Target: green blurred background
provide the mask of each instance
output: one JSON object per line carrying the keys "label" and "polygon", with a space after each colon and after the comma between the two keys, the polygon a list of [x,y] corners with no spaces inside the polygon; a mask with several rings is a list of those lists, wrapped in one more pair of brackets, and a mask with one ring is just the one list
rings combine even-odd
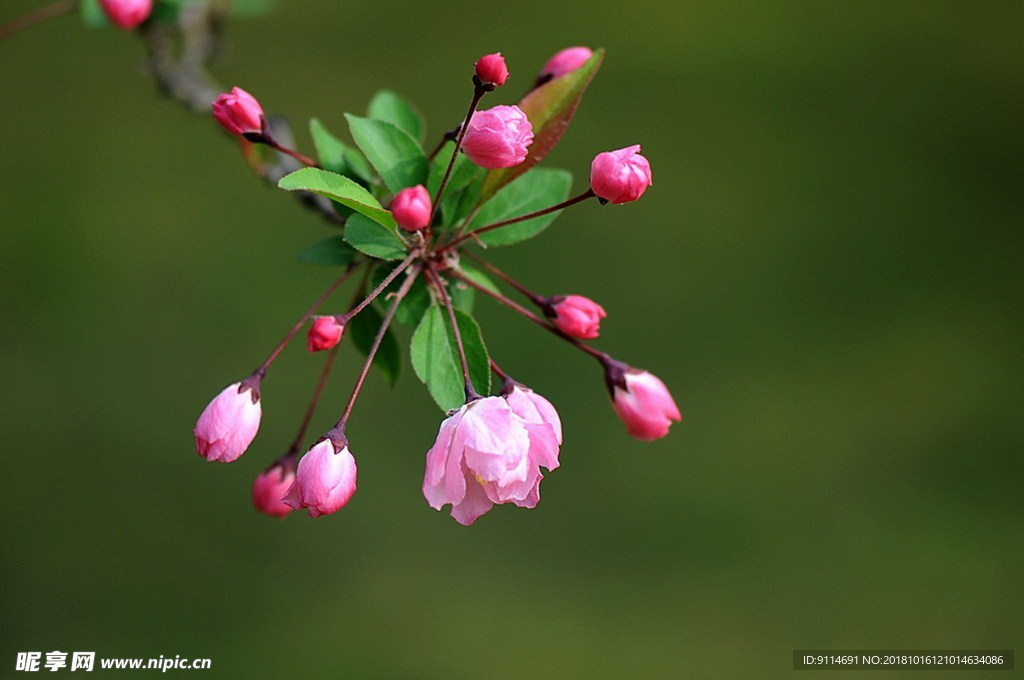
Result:
{"label": "green blurred background", "polygon": [[[646,445],[629,439],[609,408],[597,365],[484,300],[478,314],[494,356],[559,407],[566,431],[561,468],[548,476],[536,511],[499,507],[467,529],[427,507],[420,493],[424,456],[442,418],[407,364],[396,390],[372,375],[349,429],[360,468],[359,491],[346,510],[316,522],[295,513],[282,523],[255,514],[248,503],[252,477],[287,446],[320,364],[297,345],[284,355],[265,383],[263,429],[250,451],[235,465],[205,464],[194,452],[190,428],[208,399],[256,365],[333,273],[294,263],[292,255],[330,230],[283,193],[260,186],[213,123],[155,95],[137,39],[114,30],[88,31],[70,16],[0,43],[0,371],[4,472],[2,667],[11,673],[16,651],[93,650],[100,656],[209,657],[216,677],[787,677],[794,648],[1012,648],[1022,641],[1022,277],[1024,6],[1020,2],[795,2],[382,3],[286,1],[274,16],[233,23],[216,74],[301,124],[313,114],[343,132],[342,111],[362,112],[375,89],[389,86],[417,103],[437,135],[465,111],[470,64],[483,52],[502,50],[514,77],[494,101],[509,104],[554,50],[573,44],[605,46],[609,57],[550,165],[571,168],[582,183],[593,153],[640,142],[655,168],[656,184],[637,205],[573,208],[540,238],[492,257],[541,292],[580,292],[603,302],[609,313],[599,347],[663,377],[686,417],[665,440]],[[348,347],[313,430],[334,421],[359,366]],[[12,19],[37,3],[4,2],[0,22]]]}

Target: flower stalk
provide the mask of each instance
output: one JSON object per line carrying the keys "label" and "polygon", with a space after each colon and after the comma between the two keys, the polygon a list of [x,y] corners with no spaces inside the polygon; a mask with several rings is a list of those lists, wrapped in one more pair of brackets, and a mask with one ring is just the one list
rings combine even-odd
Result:
{"label": "flower stalk", "polygon": [[485,294],[523,316],[554,335],[560,338],[602,362],[606,361],[610,356],[606,353],[598,350],[568,335],[552,325],[531,311],[502,294],[494,291],[477,283],[457,269],[451,269],[450,274],[476,290]]}
{"label": "flower stalk", "polygon": [[466,116],[455,139],[455,147],[433,202],[430,221],[432,223],[443,196],[444,191],[449,180],[460,149],[471,120],[482,98],[488,91],[474,75],[474,94]]}
{"label": "flower stalk", "polygon": [[472,260],[503,281],[507,283],[526,297],[534,304],[541,308],[547,302],[546,298],[535,293],[491,263],[469,251],[464,251],[462,255]]}
{"label": "flower stalk", "polygon": [[410,265],[420,254],[418,250],[414,250],[393,270],[384,279],[378,286],[357,305],[344,314],[339,316],[339,323],[346,324],[382,293],[400,273],[409,267]]}
{"label": "flower stalk", "polygon": [[456,140],[461,126],[459,126],[447,131],[443,134],[440,140],[427,157],[428,163],[433,161],[436,156],[447,142]]}
{"label": "flower stalk", "polygon": [[334,365],[340,344],[329,349],[323,368],[315,386],[311,399],[297,433],[292,443],[284,457],[295,457],[302,449],[302,443],[317,407],[328,377]]}
{"label": "flower stalk", "polygon": [[319,163],[311,158],[295,150],[284,146],[272,137],[267,136],[263,143],[277,151],[285,154],[293,158],[307,167],[320,168]]}
{"label": "flower stalk", "polygon": [[361,261],[349,265],[343,274],[328,287],[302,316],[274,349],[253,375],[261,378],[280,353],[304,325],[307,321],[336,289],[346,281],[362,263]]}
{"label": "flower stalk", "polygon": [[405,280],[396,293],[393,300],[386,313],[369,351],[359,376],[341,417],[328,435],[333,440],[336,436],[343,440],[345,427],[372,364],[373,360],[402,300],[407,294],[421,271],[421,267],[417,264],[408,273]]}
{"label": "flower stalk", "polygon": [[38,8],[0,27],[0,42],[20,32],[51,19],[77,12],[78,3],[73,0],[59,0]]}
{"label": "flower stalk", "polygon": [[489,362],[491,370],[501,379],[505,385],[514,382],[510,376],[492,359],[490,359]]}
{"label": "flower stalk", "polygon": [[432,267],[428,272],[428,278],[432,280],[433,285],[446,310],[453,333],[460,361],[460,365],[464,380],[464,390],[467,403],[474,400],[481,398],[472,383],[466,354],[455,312],[442,277]]}
{"label": "flower stalk", "polygon": [[452,249],[469,239],[478,239],[481,234],[510,225],[539,217],[564,209],[588,199],[596,196],[592,190],[588,189],[587,191],[560,203],[528,214],[508,219],[495,223],[483,226],[457,237],[446,245],[444,249]]}

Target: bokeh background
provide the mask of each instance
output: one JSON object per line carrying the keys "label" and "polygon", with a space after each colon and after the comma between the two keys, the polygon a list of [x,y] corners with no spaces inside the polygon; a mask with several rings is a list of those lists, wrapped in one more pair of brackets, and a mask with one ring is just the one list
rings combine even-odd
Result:
{"label": "bokeh background", "polygon": [[[345,511],[315,522],[297,514],[280,523],[252,512],[250,481],[290,440],[320,363],[296,344],[265,381],[263,431],[235,465],[205,464],[194,452],[190,428],[210,397],[254,367],[333,274],[294,263],[293,254],[331,231],[284,193],[260,186],[212,122],[158,96],[141,68],[142,44],[120,31],[88,31],[70,16],[0,43],[0,428],[3,444],[2,667],[12,670],[16,651],[94,650],[101,656],[211,657],[214,677],[787,677],[794,648],[1019,648],[1022,637],[1022,277],[1024,6],[1017,2],[623,2],[485,4],[295,0],[268,17],[233,23],[216,75],[300,123],[315,115],[343,133],[342,111],[362,112],[375,89],[389,86],[416,102],[438,135],[465,111],[469,68],[478,54],[501,49],[514,77],[493,102],[509,103],[554,50],[573,44],[605,46],[609,55],[566,138],[548,162],[584,177],[595,152],[641,142],[655,169],[656,185],[634,206],[573,208],[543,236],[492,258],[542,292],[583,292],[609,310],[599,346],[664,378],[686,416],[665,440],[646,445],[629,439],[609,407],[597,365],[502,310],[479,300],[479,317],[494,356],[559,407],[567,431],[560,469],[548,476],[536,511],[499,507],[467,529],[427,507],[420,493],[423,459],[442,417],[407,365],[395,390],[373,374],[349,429],[360,468],[359,491]],[[358,369],[356,354],[348,347],[313,430],[334,421]],[[12,19],[37,3],[5,1],[0,20]]]}

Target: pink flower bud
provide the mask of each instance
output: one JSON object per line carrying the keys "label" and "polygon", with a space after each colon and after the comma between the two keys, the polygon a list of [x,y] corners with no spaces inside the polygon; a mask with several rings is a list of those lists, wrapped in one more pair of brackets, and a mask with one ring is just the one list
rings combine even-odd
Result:
{"label": "pink flower bud", "polygon": [[550,58],[538,76],[538,80],[544,80],[559,77],[580,68],[594,54],[588,47],[569,47],[558,52]]}
{"label": "pink flower bud", "polygon": [[252,442],[259,428],[261,416],[260,396],[257,390],[259,384],[251,385],[247,381],[230,385],[212,400],[200,416],[194,429],[197,451],[209,461],[232,462],[241,456]]}
{"label": "pink flower bud", "polygon": [[294,481],[284,498],[284,503],[296,509],[308,508],[310,517],[314,518],[335,512],[346,505],[356,490],[357,467],[354,458],[346,446],[342,445],[339,449],[329,437],[314,445],[300,460]]}
{"label": "pink flower bud", "polygon": [[391,212],[398,226],[407,231],[414,232],[429,226],[432,208],[431,198],[424,185],[417,185],[409,188],[403,189],[396,194],[391,205]]}
{"label": "pink flower bud", "polygon": [[600,153],[594,159],[592,163],[590,182],[592,191],[600,198],[615,204],[627,203],[638,199],[652,183],[652,172],[648,160],[639,153],[641,148],[638,144],[622,149]]}
{"label": "pink flower bud", "polygon": [[553,297],[545,307],[544,311],[552,320],[555,326],[564,333],[574,338],[581,339],[592,339],[598,337],[600,330],[600,320],[607,316],[602,306],[586,297],[575,295]]}
{"label": "pink flower bud", "polygon": [[509,76],[509,72],[505,61],[500,52],[483,56],[475,63],[475,74],[481,84],[499,87],[505,84]]}
{"label": "pink flower bud", "polygon": [[342,337],[345,326],[339,322],[337,316],[315,316],[307,334],[307,345],[310,352],[316,352],[330,349],[337,345]]}
{"label": "pink flower bud", "polygon": [[[556,434],[550,420],[551,414],[542,415],[521,396],[507,400],[500,397],[489,397],[475,400],[462,407],[442,423],[436,442],[427,454],[423,493],[431,507],[439,510],[446,504],[452,504],[451,516],[467,527],[496,504],[511,503],[521,507],[534,507],[539,499],[540,465],[550,468],[557,465],[557,443],[560,439],[560,423]],[[515,408],[520,409],[529,419],[517,415]]]}
{"label": "pink flower bud", "polygon": [[525,113],[517,106],[502,106],[475,112],[468,125],[462,144],[462,149],[473,163],[485,168],[492,169],[512,167],[521,163],[526,159],[528,148],[533,140],[532,126]]}
{"label": "pink flower bud", "polygon": [[212,104],[213,115],[225,130],[234,135],[256,134],[262,132],[263,126],[263,111],[258,101],[249,93],[238,87],[233,87],[230,93],[221,93]]}
{"label": "pink flower bud", "polygon": [[284,503],[282,499],[292,484],[295,478],[295,464],[293,458],[289,457],[260,474],[254,481],[252,489],[253,503],[256,510],[266,515],[283,518],[292,511],[292,507]]}
{"label": "pink flower bud", "polygon": [[133,30],[142,23],[150,16],[153,6],[153,0],[99,0],[99,4],[111,23],[124,30]]}
{"label": "pink flower bud", "polygon": [[660,379],[648,372],[632,368],[618,362],[608,361],[606,365],[606,380],[612,397],[614,410],[626,426],[630,435],[642,441],[651,441],[666,436],[673,421],[681,421],[681,414],[666,386]]}

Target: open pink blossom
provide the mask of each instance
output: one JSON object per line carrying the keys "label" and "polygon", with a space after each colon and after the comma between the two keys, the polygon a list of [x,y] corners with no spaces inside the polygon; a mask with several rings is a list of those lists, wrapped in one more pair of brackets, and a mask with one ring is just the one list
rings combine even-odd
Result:
{"label": "open pink blossom", "polygon": [[[436,442],[427,454],[423,493],[431,507],[439,510],[446,504],[452,504],[451,516],[467,527],[496,504],[513,503],[521,507],[533,507],[539,498],[540,464],[557,463],[557,450],[552,452],[549,445],[555,436],[549,423],[541,419],[531,423],[516,414],[509,402],[500,397],[487,397],[467,403],[442,423]],[[530,425],[539,425],[544,422],[548,430],[535,429],[537,436],[531,437]]]}
{"label": "open pink blossom", "polygon": [[397,225],[406,231],[415,232],[428,226],[431,218],[432,204],[430,196],[426,188],[422,184],[400,190],[394,197],[391,206],[391,211]]}
{"label": "open pink blossom", "polygon": [[100,6],[111,23],[124,30],[133,30],[146,20],[150,16],[153,6],[153,0],[99,0]]}
{"label": "open pink blossom", "polygon": [[196,423],[194,433],[198,453],[209,461],[232,462],[242,455],[255,437],[259,427],[261,418],[260,396],[258,392],[258,383],[251,385],[247,381],[230,385],[214,398],[203,411]]}
{"label": "open pink blossom", "polygon": [[292,457],[288,457],[257,476],[254,481],[252,491],[253,503],[256,510],[266,515],[283,518],[289,514],[293,508],[283,502],[283,498],[295,479],[295,464]]}
{"label": "open pink blossom", "polygon": [[579,68],[591,58],[593,51],[586,47],[578,46],[564,49],[558,52],[550,58],[538,76],[538,80],[560,77]]}
{"label": "open pink blossom", "polygon": [[531,123],[524,112],[517,105],[507,106],[503,105],[475,112],[469,122],[462,144],[462,149],[473,163],[485,168],[492,169],[512,167],[521,163],[525,160],[534,137]]}
{"label": "open pink blossom", "polygon": [[486,86],[499,87],[505,84],[509,76],[509,72],[505,60],[499,52],[482,56],[475,64],[475,75],[482,85]]}
{"label": "open pink blossom", "polygon": [[610,360],[606,365],[606,378],[612,398],[614,410],[626,426],[630,436],[643,441],[652,441],[666,436],[673,421],[681,421],[681,414],[666,386],[661,380],[649,372],[635,369]]}
{"label": "open pink blossom", "polygon": [[310,352],[316,352],[331,349],[339,343],[343,335],[345,326],[339,322],[337,316],[318,316],[314,318],[307,335],[307,347]]}
{"label": "open pink blossom", "polygon": [[615,204],[627,203],[638,199],[652,183],[652,173],[650,164],[646,158],[640,154],[640,144],[621,149],[600,153],[593,159],[590,178],[591,189],[600,198]]}
{"label": "open pink blossom", "polygon": [[310,517],[314,518],[335,512],[347,504],[356,490],[357,469],[355,459],[349,451],[347,445],[338,445],[329,438],[325,438],[313,446],[300,460],[294,481],[283,499],[286,504],[295,509],[308,508]]}
{"label": "open pink blossom", "polygon": [[539,485],[543,477],[538,466],[542,466],[550,471],[556,469],[559,465],[558,455],[562,440],[562,426],[556,410],[549,401],[524,385],[513,383],[510,388],[503,390],[503,395],[513,412],[524,420],[530,439],[530,452],[532,480],[530,492],[519,506],[533,508],[540,499]]}
{"label": "open pink blossom", "polygon": [[586,297],[577,295],[556,296],[545,308],[545,312],[549,316],[556,327],[564,333],[574,338],[581,339],[592,339],[599,336],[601,319],[607,316],[602,306]]}
{"label": "open pink blossom", "polygon": [[264,119],[262,108],[255,97],[239,87],[233,87],[230,93],[221,93],[212,104],[213,115],[225,130],[234,135],[241,136],[247,134],[254,134],[262,132]]}

